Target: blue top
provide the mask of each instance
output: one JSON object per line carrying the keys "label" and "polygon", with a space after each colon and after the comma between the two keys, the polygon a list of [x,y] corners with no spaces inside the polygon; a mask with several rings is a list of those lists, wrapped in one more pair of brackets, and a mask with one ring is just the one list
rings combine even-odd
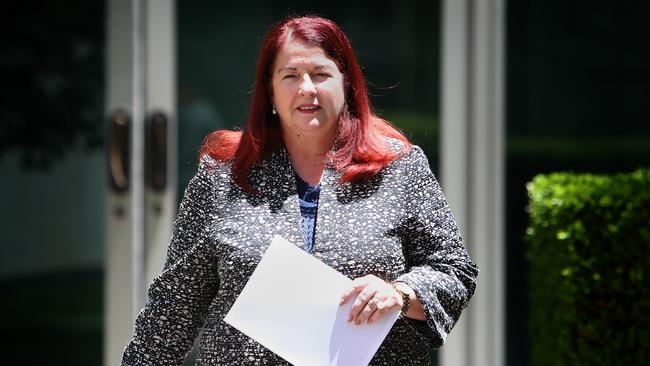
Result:
{"label": "blue top", "polygon": [[315,185],[313,186],[306,182],[296,173],[296,178],[301,214],[301,222],[304,236],[305,248],[308,253],[313,253],[316,219],[320,189],[320,185]]}

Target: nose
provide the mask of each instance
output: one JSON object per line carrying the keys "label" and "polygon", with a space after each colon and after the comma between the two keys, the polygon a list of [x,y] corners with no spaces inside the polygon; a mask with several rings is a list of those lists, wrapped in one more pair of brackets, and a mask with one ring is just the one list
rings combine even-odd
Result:
{"label": "nose", "polygon": [[316,95],[317,91],[314,84],[311,79],[311,78],[308,74],[304,74],[302,82],[300,86],[299,93],[299,94],[303,96],[312,96]]}

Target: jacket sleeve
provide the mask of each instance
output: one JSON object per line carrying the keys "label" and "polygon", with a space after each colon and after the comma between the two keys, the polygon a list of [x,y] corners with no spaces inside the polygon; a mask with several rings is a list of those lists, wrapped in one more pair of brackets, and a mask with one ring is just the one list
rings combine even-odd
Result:
{"label": "jacket sleeve", "polygon": [[214,245],[211,238],[214,202],[214,161],[209,158],[203,158],[196,176],[189,182],[176,219],[166,261],[162,273],[153,280],[148,290],[148,301],[137,317],[134,335],[126,347],[122,360],[122,365],[140,366],[147,365],[181,365],[205,320],[209,306],[216,293],[218,286]]}
{"label": "jacket sleeve", "polygon": [[447,202],[436,179],[430,169],[425,155],[419,147],[415,146],[407,157],[408,166],[406,214],[406,219],[402,229],[404,240],[404,253],[407,263],[407,272],[398,277],[396,281],[405,283],[413,288],[424,309],[427,320],[421,321],[406,318],[407,322],[419,332],[433,348],[441,347],[449,333],[458,320],[462,311],[467,305],[475,290],[478,267],[471,261],[462,241],[459,229],[456,224]]}

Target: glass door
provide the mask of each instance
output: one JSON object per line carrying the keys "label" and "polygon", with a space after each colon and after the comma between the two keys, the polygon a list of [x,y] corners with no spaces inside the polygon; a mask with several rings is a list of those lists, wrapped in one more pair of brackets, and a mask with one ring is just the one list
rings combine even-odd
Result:
{"label": "glass door", "polygon": [[124,346],[132,334],[134,318],[144,302],[147,284],[161,269],[176,208],[175,55],[174,1],[109,0],[96,2],[73,1],[62,4],[48,2],[35,7],[28,3],[15,3],[0,15],[9,32],[0,54],[0,70],[3,76],[0,103],[0,230],[0,290],[3,294],[0,310],[0,338],[4,350],[2,364],[24,364],[81,365],[118,364]]}
{"label": "glass door", "polygon": [[0,55],[0,73],[2,77],[0,104],[0,269],[0,342],[3,348],[1,363],[5,365],[33,364],[54,365],[99,365],[102,361],[104,277],[105,273],[104,236],[106,180],[103,113],[105,28],[105,9],[103,1],[75,1],[63,3],[51,2],[13,2],[0,13],[5,30]]}

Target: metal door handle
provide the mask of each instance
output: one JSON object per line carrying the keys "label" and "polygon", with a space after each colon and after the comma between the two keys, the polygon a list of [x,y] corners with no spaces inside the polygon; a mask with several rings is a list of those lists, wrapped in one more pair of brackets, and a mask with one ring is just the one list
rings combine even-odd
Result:
{"label": "metal door handle", "polygon": [[110,115],[108,126],[108,151],[110,186],[116,192],[123,192],[127,191],[129,187],[130,151],[130,142],[131,118],[124,110],[117,110]]}
{"label": "metal door handle", "polygon": [[147,174],[146,176],[149,187],[155,191],[161,191],[166,188],[167,178],[167,149],[168,145],[167,140],[168,118],[163,112],[154,112],[149,115],[147,122],[147,135],[146,139],[147,143],[146,158]]}

